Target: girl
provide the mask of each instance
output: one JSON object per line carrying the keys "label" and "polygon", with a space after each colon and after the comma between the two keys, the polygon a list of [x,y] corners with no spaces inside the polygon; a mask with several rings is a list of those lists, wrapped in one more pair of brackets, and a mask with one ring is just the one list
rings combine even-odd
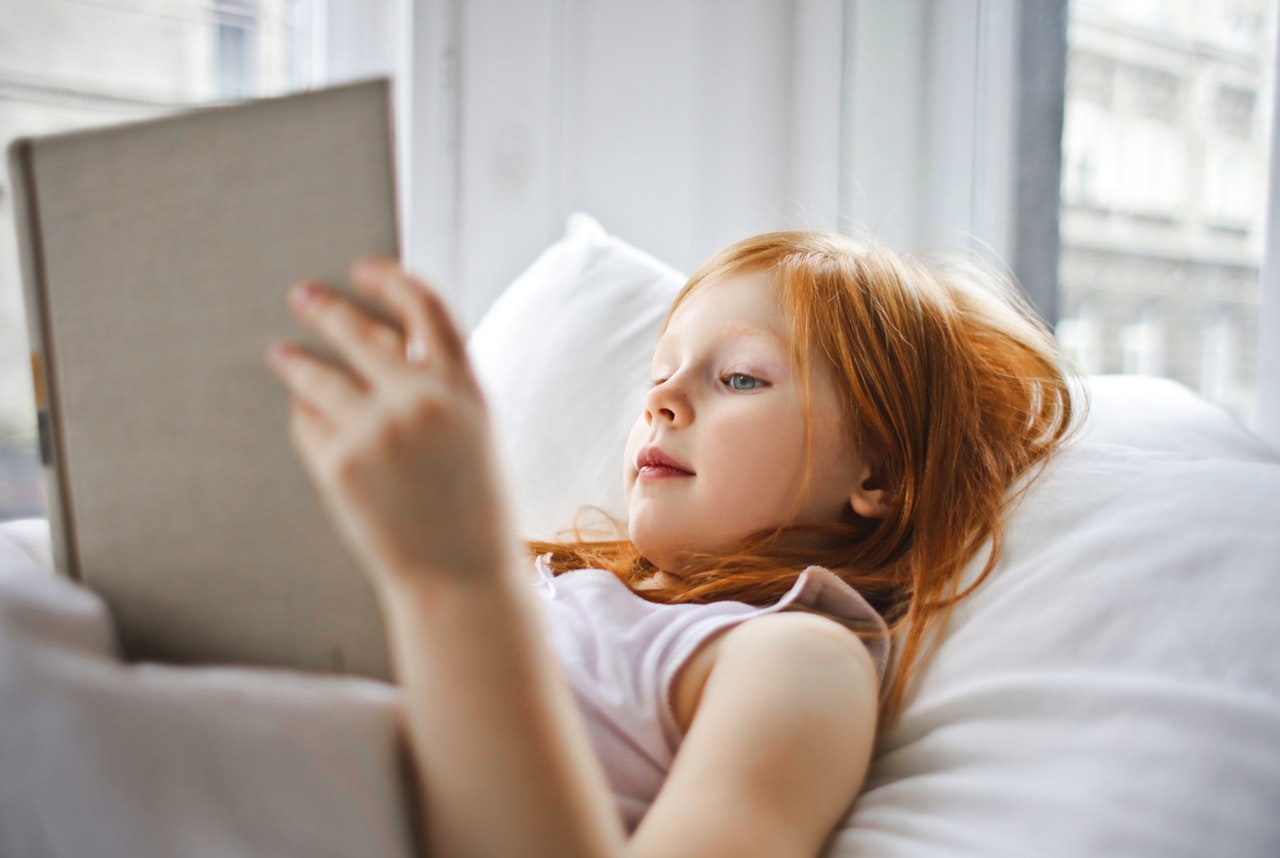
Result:
{"label": "girl", "polygon": [[[433,855],[815,855],[851,804],[864,778],[876,731],[890,721],[951,607],[991,570],[999,553],[1002,514],[1016,493],[1015,482],[1060,446],[1071,420],[1071,399],[1052,339],[1011,297],[962,272],[938,270],[828,234],[786,231],[732,245],[700,268],[677,297],[653,352],[653,382],[626,447],[629,540],[533,544],[537,582],[530,588],[528,552],[513,535],[482,399],[458,333],[437,296],[387,260],[363,259],[351,271],[356,287],[389,307],[402,322],[403,335],[317,283],[298,284],[290,298],[299,316],[333,343],[348,365],[341,369],[286,343],[272,348],[269,360],[291,391],[293,442],[346,542],[366,570],[383,608],[397,677],[404,686],[428,849]],[[962,592],[961,572],[988,539],[993,544],[980,576]],[[889,632],[900,641],[895,673],[880,689]]]}

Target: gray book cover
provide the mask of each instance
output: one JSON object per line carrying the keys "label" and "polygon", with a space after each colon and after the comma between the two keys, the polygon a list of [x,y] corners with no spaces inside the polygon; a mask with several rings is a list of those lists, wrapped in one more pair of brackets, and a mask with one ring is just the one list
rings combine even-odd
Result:
{"label": "gray book cover", "polygon": [[289,96],[205,109],[141,123],[14,141],[9,152],[57,562],[62,572],[101,593],[113,611],[127,658],[185,663],[250,663],[388,677],[391,670],[373,592],[335,534],[288,440],[288,393],[263,362],[269,343],[285,337],[312,343],[286,307],[288,285],[304,276],[344,287],[347,266],[362,254],[398,255],[389,82],[378,80]]}

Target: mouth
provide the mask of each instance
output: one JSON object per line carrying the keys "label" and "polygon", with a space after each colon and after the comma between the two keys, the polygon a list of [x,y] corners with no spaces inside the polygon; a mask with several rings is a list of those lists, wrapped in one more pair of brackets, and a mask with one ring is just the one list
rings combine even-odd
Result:
{"label": "mouth", "polygon": [[644,480],[694,476],[694,472],[685,465],[656,446],[651,445],[642,449],[637,456],[637,478]]}

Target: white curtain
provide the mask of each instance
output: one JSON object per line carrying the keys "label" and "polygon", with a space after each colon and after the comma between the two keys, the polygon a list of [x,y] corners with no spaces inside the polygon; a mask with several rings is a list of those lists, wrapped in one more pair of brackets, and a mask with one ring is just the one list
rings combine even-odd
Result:
{"label": "white curtain", "polygon": [[[1272,93],[1273,103],[1269,190],[1267,212],[1266,243],[1261,274],[1261,303],[1259,315],[1258,347],[1256,429],[1274,448],[1280,450],[1280,62],[1276,62]],[[1277,35],[1277,57],[1280,57],[1280,26]]]}

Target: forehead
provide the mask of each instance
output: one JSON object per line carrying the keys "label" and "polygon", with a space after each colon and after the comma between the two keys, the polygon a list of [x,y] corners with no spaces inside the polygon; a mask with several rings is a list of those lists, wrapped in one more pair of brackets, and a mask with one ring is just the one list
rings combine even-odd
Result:
{"label": "forehead", "polygon": [[722,277],[706,281],[690,292],[672,314],[663,333],[663,338],[716,333],[758,335],[784,343],[789,340],[789,329],[773,279],[762,271]]}

